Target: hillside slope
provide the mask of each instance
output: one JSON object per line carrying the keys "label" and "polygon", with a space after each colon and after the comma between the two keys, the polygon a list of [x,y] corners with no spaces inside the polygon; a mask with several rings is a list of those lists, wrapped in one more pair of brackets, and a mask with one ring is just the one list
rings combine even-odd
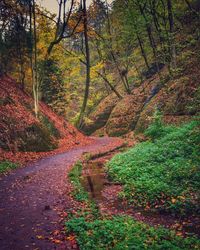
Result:
{"label": "hillside slope", "polygon": [[[178,124],[183,122],[192,120],[194,116],[199,114],[200,106],[200,59],[199,54],[200,48],[199,37],[192,36],[194,38],[191,42],[191,35],[195,32],[190,30],[184,34],[179,34],[179,45],[182,49],[177,56],[177,68],[172,76],[169,75],[166,66],[160,71],[161,79],[158,74],[154,74],[151,78],[145,80],[140,84],[135,86],[132,90],[130,95],[126,95],[120,100],[113,102],[110,106],[109,115],[104,115],[105,111],[104,102],[106,105],[106,101],[102,101],[95,111],[89,115],[89,124],[85,124],[82,130],[88,134],[94,133],[94,128],[99,128],[95,133],[105,133],[111,136],[121,136],[133,130],[137,132],[143,132],[148,126],[152,120],[155,111],[160,110],[163,114],[163,118],[167,123]],[[94,117],[103,117],[108,119],[104,120],[104,125],[97,121],[99,120]],[[111,95],[104,99],[112,101]]]}
{"label": "hillside slope", "polygon": [[[76,129],[72,126],[62,117],[54,113],[48,106],[41,102],[40,105],[40,112],[38,121],[35,117],[33,109],[33,99],[18,87],[18,85],[11,77],[2,77],[0,80],[0,153],[0,160],[7,159],[22,162],[26,159],[35,159],[46,153],[35,154],[32,152],[47,152],[55,149],[60,150],[66,150],[75,146],[87,143],[89,140]],[[23,159],[20,158],[23,154]]]}
{"label": "hillside slope", "polygon": [[153,76],[150,80],[146,80],[143,84],[132,91],[132,95],[125,96],[114,108],[106,124],[106,131],[108,135],[113,136],[121,135],[125,134],[131,130],[135,130],[137,132],[143,132],[151,122],[156,110],[160,110],[163,114],[164,121],[169,124],[180,124],[180,123],[192,120],[195,115],[198,115],[200,108],[200,81],[199,83],[200,75],[199,57],[198,59],[195,55],[187,64],[183,66],[181,73],[178,73],[177,76],[172,79],[168,79],[163,69],[162,73],[164,78],[164,83],[161,84],[158,76]]}

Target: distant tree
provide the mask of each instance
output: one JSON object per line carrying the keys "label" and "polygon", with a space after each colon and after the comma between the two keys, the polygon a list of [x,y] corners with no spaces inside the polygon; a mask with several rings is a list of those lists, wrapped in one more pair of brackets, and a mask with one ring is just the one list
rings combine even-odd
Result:
{"label": "distant tree", "polygon": [[65,98],[66,92],[63,79],[63,73],[60,68],[59,63],[52,59],[49,59],[44,61],[42,66],[40,67],[44,72],[44,77],[40,87],[41,92],[42,96],[41,99],[50,106],[51,106],[53,110],[57,113],[61,115],[65,115],[65,108],[66,102]]}
{"label": "distant tree", "polygon": [[58,17],[56,22],[56,26],[55,35],[53,41],[50,42],[47,52],[49,56],[54,46],[60,43],[63,39],[70,38],[74,33],[80,22],[81,18],[79,19],[72,29],[68,27],[70,27],[70,21],[76,6],[74,0],[70,0],[70,6],[68,12],[67,9],[67,0],[59,0],[58,3]]}
{"label": "distant tree", "polygon": [[[29,39],[29,28],[28,30],[29,22],[28,18],[29,10],[29,1],[19,1],[15,4],[11,1],[1,1],[0,4],[0,45],[1,43],[0,50],[0,67],[2,68],[2,72],[12,72],[18,75],[17,79],[21,84],[21,86],[24,90],[25,84],[25,71],[26,65],[28,58],[28,51],[30,46]],[[6,59],[9,55],[9,60]]]}
{"label": "distant tree", "polygon": [[86,4],[86,0],[83,0],[83,5],[82,9],[83,17],[83,23],[84,31],[83,29],[84,37],[85,51],[86,69],[86,75],[85,90],[83,102],[77,124],[79,128],[81,128],[83,121],[83,117],[84,117],[87,104],[89,95],[90,81],[90,51],[89,47],[88,30],[88,17]]}

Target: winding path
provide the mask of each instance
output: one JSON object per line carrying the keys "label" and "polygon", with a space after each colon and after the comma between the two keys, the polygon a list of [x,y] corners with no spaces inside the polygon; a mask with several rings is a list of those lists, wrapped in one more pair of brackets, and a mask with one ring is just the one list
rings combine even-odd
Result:
{"label": "winding path", "polygon": [[7,176],[1,177],[0,182],[0,250],[17,250],[30,249],[39,250],[62,249],[71,249],[66,246],[57,245],[50,241],[39,239],[42,237],[49,236],[50,232],[58,228],[60,219],[59,212],[66,208],[66,204],[71,202],[70,198],[67,194],[68,185],[66,177],[71,165],[77,161],[81,156],[83,152],[91,152],[96,151],[111,143],[116,139],[106,138],[98,138],[90,145],[73,149],[67,152],[39,160],[39,161],[24,168],[18,169]]}

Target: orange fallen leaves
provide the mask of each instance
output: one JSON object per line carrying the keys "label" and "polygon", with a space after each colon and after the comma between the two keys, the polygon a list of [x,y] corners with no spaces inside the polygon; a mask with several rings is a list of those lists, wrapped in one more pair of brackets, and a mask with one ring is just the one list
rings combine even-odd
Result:
{"label": "orange fallen leaves", "polygon": [[[32,111],[32,105],[33,101],[32,98],[19,88],[19,85],[11,78],[6,76],[0,79],[0,85],[1,89],[0,94],[0,98],[7,99],[11,100],[8,104],[0,106],[0,126],[1,130],[0,137],[9,139],[13,131],[21,132],[26,131],[27,128],[33,124],[37,124],[38,122],[34,115]],[[59,146],[56,150],[48,152],[18,152],[18,142],[19,142],[17,137],[13,140],[9,141],[9,145],[10,151],[5,151],[0,148],[0,161],[7,160],[25,165],[28,162],[32,162],[37,160],[43,157],[53,155],[57,153],[61,153],[77,146],[78,145],[85,145],[90,143],[94,140],[85,136],[79,132],[76,128],[71,125],[62,117],[54,113],[51,108],[44,103],[40,102],[40,112],[51,121],[59,132],[62,138],[58,142]],[[6,122],[10,120],[9,119],[14,120],[13,124]]]}
{"label": "orange fallen leaves", "polygon": [[63,242],[61,240],[57,239],[52,239],[52,242],[56,244],[61,244]]}
{"label": "orange fallen leaves", "polygon": [[75,241],[76,237],[75,239],[75,235],[69,235],[66,239],[70,241]]}
{"label": "orange fallen leaves", "polygon": [[45,237],[41,235],[36,235],[36,238],[39,239],[45,239]]}
{"label": "orange fallen leaves", "polygon": [[60,234],[60,231],[58,230],[54,230],[56,231],[53,231],[52,235],[56,236]]}

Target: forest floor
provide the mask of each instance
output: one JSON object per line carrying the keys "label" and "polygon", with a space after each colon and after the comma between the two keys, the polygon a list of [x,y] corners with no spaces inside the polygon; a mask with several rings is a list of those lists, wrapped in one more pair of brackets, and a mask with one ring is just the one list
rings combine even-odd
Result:
{"label": "forest floor", "polygon": [[73,164],[80,158],[83,153],[97,153],[113,149],[123,144],[123,139],[105,138],[93,139],[92,144],[85,146],[81,146],[75,149],[72,149],[67,152],[44,158],[23,168],[18,169],[5,176],[0,177],[0,206],[0,245],[2,250],[45,249],[43,250],[54,249],[70,249],[76,247],[71,239],[65,237],[63,224],[64,219],[67,215],[66,211],[72,211],[77,205],[75,200],[71,197],[70,193],[72,189],[71,184],[68,180],[67,176]]}

